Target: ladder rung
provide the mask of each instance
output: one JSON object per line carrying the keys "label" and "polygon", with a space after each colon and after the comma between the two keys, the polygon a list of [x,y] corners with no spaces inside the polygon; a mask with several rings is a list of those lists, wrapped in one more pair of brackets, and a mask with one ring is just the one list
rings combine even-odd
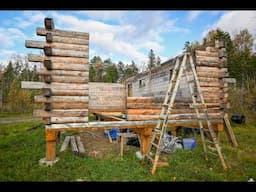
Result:
{"label": "ladder rung", "polygon": [[160,115],[159,118],[160,119],[164,120],[166,117],[165,115]]}
{"label": "ladder rung", "polygon": [[194,83],[196,81],[194,80],[189,80],[188,83]]}
{"label": "ladder rung", "polygon": [[207,143],[214,145],[214,142],[212,141],[206,140]]}
{"label": "ladder rung", "polygon": [[210,146],[206,146],[209,147],[207,148],[213,151],[217,151],[216,148]]}
{"label": "ladder rung", "polygon": [[167,104],[162,104],[163,107],[168,108],[169,105]]}
{"label": "ladder rung", "polygon": [[160,129],[154,129],[155,134],[156,133],[159,133],[160,135],[161,131]]}
{"label": "ladder rung", "polygon": [[152,142],[151,143],[152,145],[158,149],[159,148],[157,144]]}

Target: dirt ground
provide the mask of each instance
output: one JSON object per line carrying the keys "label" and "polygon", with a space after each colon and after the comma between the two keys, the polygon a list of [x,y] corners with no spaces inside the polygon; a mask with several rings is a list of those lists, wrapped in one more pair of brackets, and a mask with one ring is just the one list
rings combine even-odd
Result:
{"label": "dirt ground", "polygon": [[[99,130],[101,129],[93,131],[89,131],[81,132],[80,134],[81,140],[84,145],[85,150],[87,155],[91,157],[100,158],[106,158],[106,159],[114,157],[120,154],[120,139],[119,141],[115,141],[115,139],[111,144],[108,138],[104,136],[104,130]],[[140,149],[139,148],[134,146],[126,145],[126,142],[124,142],[124,156],[126,151],[131,150],[137,151]]]}

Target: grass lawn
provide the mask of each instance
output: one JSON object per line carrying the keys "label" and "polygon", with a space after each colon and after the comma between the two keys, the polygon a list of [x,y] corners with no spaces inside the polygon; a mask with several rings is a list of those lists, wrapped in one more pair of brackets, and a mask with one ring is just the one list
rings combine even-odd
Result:
{"label": "grass lawn", "polygon": [[[199,136],[197,136],[197,148],[191,151],[187,150],[180,150],[168,156],[169,166],[156,169],[156,174],[152,176],[149,171],[150,165],[144,164],[136,158],[135,153],[138,150],[135,148],[125,152],[123,158],[116,154],[114,157],[101,159],[87,156],[82,157],[74,156],[70,150],[60,155],[60,161],[56,163],[53,167],[47,167],[39,166],[38,161],[45,156],[44,127],[32,130],[26,130],[42,122],[38,121],[24,123],[0,125],[0,181],[247,181],[251,176],[256,181],[256,149],[255,145],[256,131],[256,124],[244,125],[233,125],[233,129],[239,143],[239,147],[233,148],[228,141],[224,132],[221,133],[221,143],[223,153],[227,163],[230,168],[224,172],[218,159],[213,159],[208,162],[204,161],[204,156]],[[57,149],[61,148],[59,143]],[[64,136],[62,135],[62,141]]]}

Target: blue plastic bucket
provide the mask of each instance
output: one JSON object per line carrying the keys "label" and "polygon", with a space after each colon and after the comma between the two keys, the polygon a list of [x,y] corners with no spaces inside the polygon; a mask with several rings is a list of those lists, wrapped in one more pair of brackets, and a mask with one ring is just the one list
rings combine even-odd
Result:
{"label": "blue plastic bucket", "polygon": [[184,149],[190,149],[191,150],[195,148],[196,146],[196,138],[184,138],[183,141],[183,145]]}

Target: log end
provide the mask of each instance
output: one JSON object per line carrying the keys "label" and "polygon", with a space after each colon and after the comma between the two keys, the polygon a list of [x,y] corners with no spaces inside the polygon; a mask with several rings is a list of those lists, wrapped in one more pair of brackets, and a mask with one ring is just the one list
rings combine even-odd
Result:
{"label": "log end", "polygon": [[45,26],[46,29],[49,30],[53,30],[54,28],[54,23],[53,18],[45,18],[44,22]]}
{"label": "log end", "polygon": [[52,43],[53,39],[52,34],[50,33],[46,33],[46,40],[48,43]]}
{"label": "log end", "polygon": [[46,97],[50,97],[52,94],[51,89],[49,88],[42,88],[42,94]]}
{"label": "log end", "polygon": [[51,111],[52,110],[52,106],[51,103],[47,102],[43,104],[46,106],[44,106],[44,110],[47,111]]}
{"label": "log end", "polygon": [[44,60],[43,64],[44,62],[44,67],[48,69],[49,70],[53,69],[52,68],[52,64],[51,60]]}
{"label": "log end", "polygon": [[49,46],[45,46],[44,49],[44,54],[48,56],[52,56],[52,48]]}

